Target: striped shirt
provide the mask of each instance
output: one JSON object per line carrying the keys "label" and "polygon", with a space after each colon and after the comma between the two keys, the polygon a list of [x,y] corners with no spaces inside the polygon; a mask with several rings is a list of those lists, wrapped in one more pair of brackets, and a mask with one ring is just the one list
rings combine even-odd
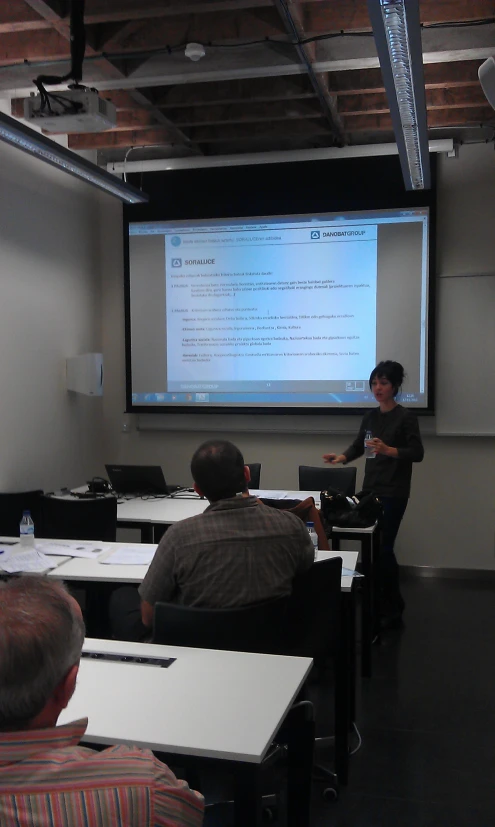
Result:
{"label": "striped shirt", "polygon": [[160,762],[150,750],[124,746],[114,746],[99,752],[78,745],[86,730],[88,719],[46,729],[0,733],[0,827],[156,827],[197,827],[203,823],[204,797],[190,789],[185,781],[178,780],[166,765]]}

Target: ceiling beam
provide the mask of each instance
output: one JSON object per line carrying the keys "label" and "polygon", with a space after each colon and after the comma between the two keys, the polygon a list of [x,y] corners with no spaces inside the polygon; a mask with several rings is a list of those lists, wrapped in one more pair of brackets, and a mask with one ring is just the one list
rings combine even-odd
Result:
{"label": "ceiling beam", "polygon": [[[426,100],[427,110],[438,109],[478,107],[486,105],[486,99],[481,88],[460,87],[456,88],[435,88],[426,90]],[[351,94],[339,96],[339,110],[342,116],[358,114],[379,114],[390,111],[385,92],[377,92],[366,94]]]}
{"label": "ceiling beam", "polygon": [[[468,124],[477,125],[487,125],[495,123],[495,111],[488,106],[482,107],[468,107],[464,109],[457,108],[428,110],[428,128],[457,127]],[[349,115],[343,116],[347,130],[352,133],[362,131],[391,131],[393,128],[390,114],[365,115],[361,114]]]}
{"label": "ceiling beam", "polygon": [[305,65],[310,81],[319,100],[322,112],[328,123],[336,145],[341,146],[347,143],[342,124],[338,111],[336,101],[329,90],[327,75],[314,71],[314,64],[316,56],[316,47],[314,43],[306,44],[301,43],[307,36],[304,24],[304,14],[298,0],[274,0],[274,4],[283,22],[289,36],[295,47],[301,61]]}
{"label": "ceiling beam", "polygon": [[173,130],[157,126],[153,129],[121,131],[108,131],[100,133],[85,133],[68,135],[68,147],[73,150],[98,149],[121,147],[141,147],[145,146],[166,145],[173,146],[177,144]]}
{"label": "ceiling beam", "polygon": [[196,107],[173,110],[172,114],[174,122],[182,128],[206,125],[217,125],[237,123],[250,123],[311,118],[321,118],[321,110],[316,99],[312,101],[293,101],[289,102],[275,101],[268,103],[237,104],[225,106]]}
{"label": "ceiling beam", "polygon": [[[298,63],[271,64],[267,65],[256,65],[241,69],[233,67],[199,71],[195,68],[181,73],[177,72],[168,75],[161,69],[156,69],[148,74],[142,73],[137,77],[132,75],[115,79],[91,79],[91,85],[101,91],[112,90],[150,89],[156,87],[184,86],[188,84],[225,82],[226,81],[245,81],[253,79],[300,76],[305,74],[305,68]],[[487,58],[493,55],[493,46],[476,48],[427,52],[422,53],[425,72],[427,64],[435,64],[457,62],[478,61],[478,65]],[[367,58],[331,59],[316,62],[313,67],[319,72],[345,72],[354,70],[373,69],[379,67],[378,57]],[[13,78],[10,87],[19,95],[29,95],[33,87],[23,87],[22,82]],[[54,86],[54,90],[63,88]]]}
{"label": "ceiling beam", "polygon": [[243,101],[247,103],[255,101],[285,100],[315,97],[315,93],[307,76],[292,76],[287,77],[225,81],[210,83],[178,85],[155,90],[154,103],[161,108],[169,108],[207,106],[214,104],[228,104]]}
{"label": "ceiling beam", "polygon": [[[225,141],[269,140],[273,138],[308,137],[315,135],[321,135],[330,136],[329,128],[324,118],[312,120],[290,120],[272,123],[267,131],[266,123],[258,124],[227,125],[219,128],[208,126],[197,127],[189,130],[192,141],[196,143],[215,143]],[[126,131],[110,131],[94,134],[87,133],[68,136],[68,145],[70,149],[78,150],[89,149],[100,149],[122,147],[141,147],[167,144],[174,145],[173,135],[168,130],[160,128],[142,130]]]}

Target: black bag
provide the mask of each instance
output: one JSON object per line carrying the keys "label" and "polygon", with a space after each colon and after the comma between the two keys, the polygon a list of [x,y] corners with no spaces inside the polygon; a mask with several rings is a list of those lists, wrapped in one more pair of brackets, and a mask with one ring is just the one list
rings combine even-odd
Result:
{"label": "black bag", "polygon": [[372,526],[382,516],[383,508],[379,497],[372,492],[362,491],[351,498],[347,498],[339,492],[332,489],[321,492],[321,514],[327,536],[330,536],[332,526],[344,528],[364,528]]}

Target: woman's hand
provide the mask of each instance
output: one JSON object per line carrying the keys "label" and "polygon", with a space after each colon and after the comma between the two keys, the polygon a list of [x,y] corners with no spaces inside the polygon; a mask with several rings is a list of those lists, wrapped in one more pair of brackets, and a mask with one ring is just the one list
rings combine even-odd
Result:
{"label": "woman's hand", "polygon": [[338,464],[346,462],[346,456],[342,454],[338,455],[333,453],[323,455],[323,459],[325,463],[330,464]]}
{"label": "woman's hand", "polygon": [[380,438],[374,438],[366,442],[369,447],[373,448],[375,454],[382,454],[386,456],[393,457],[397,457],[397,449],[389,446],[384,443]]}

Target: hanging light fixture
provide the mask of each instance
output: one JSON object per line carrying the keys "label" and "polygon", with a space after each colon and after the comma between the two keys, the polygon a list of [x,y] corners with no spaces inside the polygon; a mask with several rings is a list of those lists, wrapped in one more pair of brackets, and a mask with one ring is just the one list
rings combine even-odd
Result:
{"label": "hanging light fixture", "polygon": [[5,142],[106,192],[129,204],[146,203],[149,199],[147,195],[94,164],[82,158],[75,153],[59,145],[16,120],[0,112],[0,140]]}
{"label": "hanging light fixture", "polygon": [[393,124],[406,190],[428,189],[431,184],[426,107],[422,53],[421,32],[419,12],[419,0],[368,0],[368,8]]}

